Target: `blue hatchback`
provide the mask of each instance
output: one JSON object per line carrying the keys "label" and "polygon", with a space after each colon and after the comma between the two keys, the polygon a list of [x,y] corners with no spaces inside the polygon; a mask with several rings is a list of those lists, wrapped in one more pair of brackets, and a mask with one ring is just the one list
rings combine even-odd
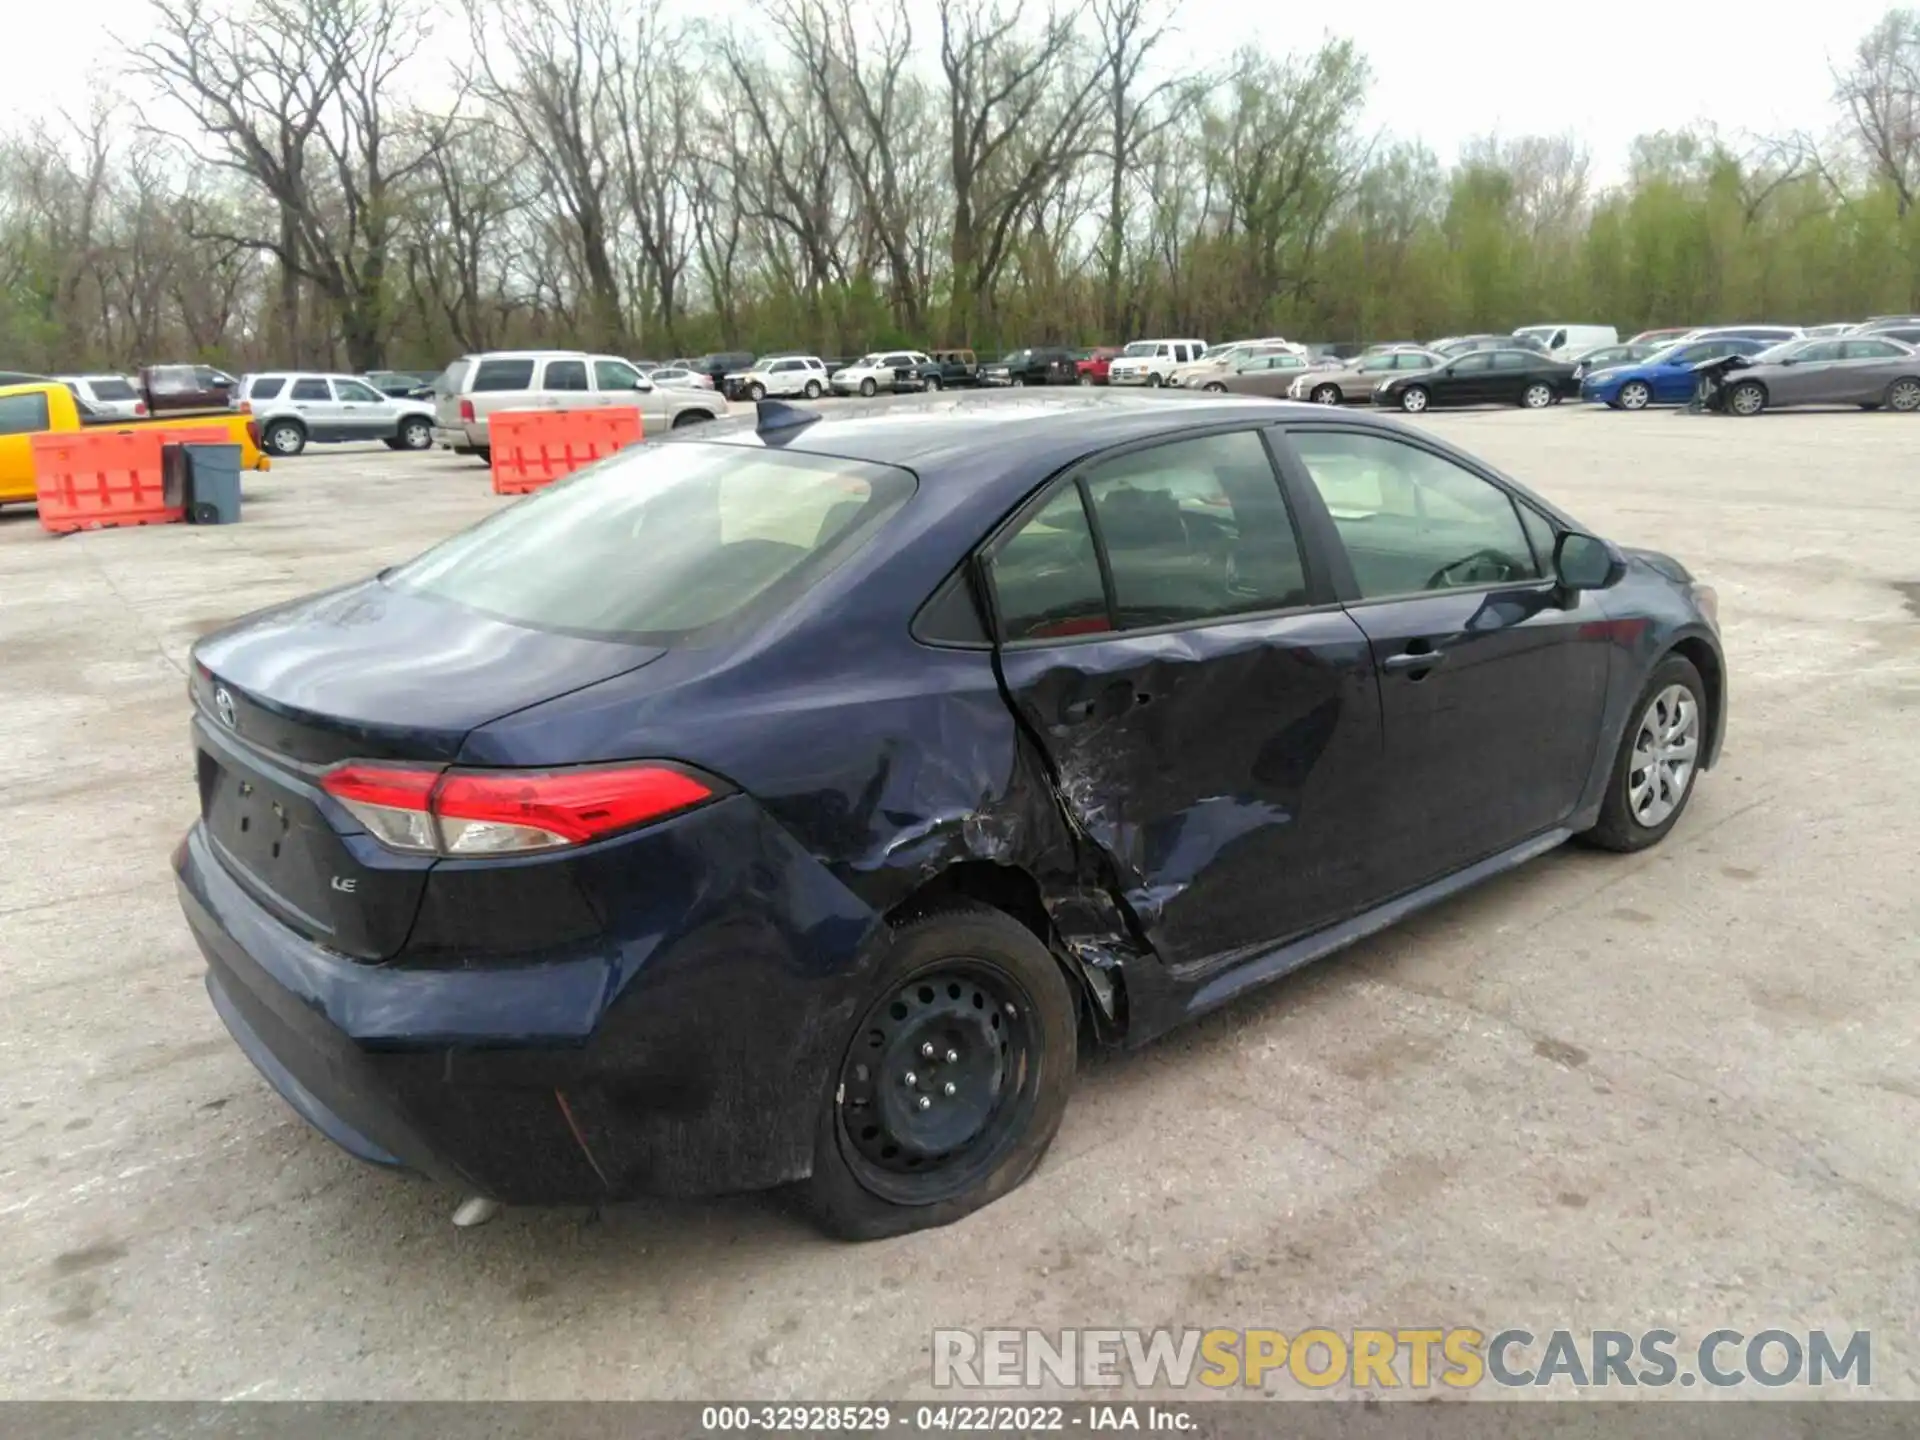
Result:
{"label": "blue hatchback", "polygon": [[1517,483],[1427,434],[1386,420],[1253,399],[1199,402],[1088,390],[908,404],[826,418],[765,401],[758,429],[714,426],[626,451],[375,577],[262,613],[198,642],[190,671],[200,816],[174,857],[182,905],[207,959],[211,1000],[241,1048],[294,1108],[347,1151],[507,1202],[595,1201],[651,1192],[698,1194],[803,1181],[828,1229],[861,1238],[949,1222],[1011,1190],[1040,1162],[1068,1104],[1081,1036],[1130,1046],[1575,836],[1633,851],[1665,837],[1721,744],[1727,695],[1712,594],[1671,557],[1616,548]]}
{"label": "blue hatchback", "polygon": [[1768,339],[1730,337],[1679,343],[1639,363],[1599,370],[1586,375],[1581,382],[1581,400],[1602,403],[1616,409],[1639,410],[1652,405],[1682,405],[1692,398],[1697,384],[1696,367],[1705,362],[1733,355],[1753,356],[1779,342]]}

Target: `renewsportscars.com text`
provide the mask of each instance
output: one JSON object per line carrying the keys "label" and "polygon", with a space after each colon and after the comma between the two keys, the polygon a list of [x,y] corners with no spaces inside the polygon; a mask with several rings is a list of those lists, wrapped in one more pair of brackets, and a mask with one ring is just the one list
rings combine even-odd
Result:
{"label": "renewsportscars.com text", "polygon": [[934,1330],[932,1382],[936,1388],[1154,1387],[1268,1390],[1281,1383],[1319,1390],[1342,1384],[1365,1390],[1565,1386],[1593,1388],[1844,1386],[1863,1389],[1871,1385],[1871,1333],[1773,1328],[1751,1332],[1721,1328],[1689,1342],[1671,1330],[1533,1330],[1517,1327],[1488,1332],[1469,1327],[1335,1329],[1314,1326],[1294,1333],[1265,1329],[1034,1329]]}

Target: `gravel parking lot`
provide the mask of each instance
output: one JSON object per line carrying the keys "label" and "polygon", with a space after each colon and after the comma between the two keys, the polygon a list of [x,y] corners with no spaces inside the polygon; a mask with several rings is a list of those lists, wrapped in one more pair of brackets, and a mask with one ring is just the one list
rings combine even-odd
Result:
{"label": "gravel parking lot", "polygon": [[824,1241],[778,1197],[507,1214],[477,1231],[448,1223],[457,1195],[361,1168],[307,1129],[241,1058],[208,1005],[166,861],[196,809],[182,670],[195,637],[250,609],[380,568],[500,505],[475,461],[356,448],[319,450],[248,479],[244,524],[43,536],[29,511],[0,511],[0,797],[7,835],[0,879],[0,1393],[15,1397],[910,1397],[928,1394],[931,1327],[1473,1325],[1481,1328],[1872,1329],[1874,1395],[1920,1398],[1920,1145],[1920,911],[1911,871],[1920,847],[1920,468],[1920,422],[1893,415],[1795,413],[1740,420],[1563,408],[1434,416],[1423,422],[1501,465],[1613,538],[1672,551],[1720,589],[1734,707],[1725,756],[1666,845],[1632,858],[1566,849],[1141,1051],[1091,1065],[1050,1158],[1026,1188],[958,1227],[859,1248]]}

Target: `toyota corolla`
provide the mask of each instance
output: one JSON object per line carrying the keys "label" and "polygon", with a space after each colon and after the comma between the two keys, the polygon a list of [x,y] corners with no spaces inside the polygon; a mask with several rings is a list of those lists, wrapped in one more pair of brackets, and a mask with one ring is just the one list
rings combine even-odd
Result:
{"label": "toyota corolla", "polygon": [[652,1192],[700,1194],[801,1182],[831,1232],[863,1238],[949,1222],[1006,1193],[1035,1169],[1061,1121],[1082,1040],[1130,1046],[1572,838],[1629,851],[1666,837],[1722,745],[1728,691],[1712,593],[1669,556],[1620,548],[1492,467],[1393,420],[1251,399],[1208,404],[1080,391],[1054,397],[975,397],[834,420],[764,401],[758,428],[650,444],[612,458],[375,577],[251,617],[197,644],[190,677],[201,816],[175,854],[182,906],[207,959],[210,998],[238,1044],[298,1113],[349,1152],[507,1203],[588,1202]]}

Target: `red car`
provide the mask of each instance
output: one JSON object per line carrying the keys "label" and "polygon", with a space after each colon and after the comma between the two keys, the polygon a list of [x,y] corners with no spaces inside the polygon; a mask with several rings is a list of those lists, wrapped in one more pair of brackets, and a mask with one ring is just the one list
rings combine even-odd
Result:
{"label": "red car", "polygon": [[1107,385],[1110,361],[1121,353],[1120,347],[1095,347],[1075,353],[1078,381],[1079,385]]}

